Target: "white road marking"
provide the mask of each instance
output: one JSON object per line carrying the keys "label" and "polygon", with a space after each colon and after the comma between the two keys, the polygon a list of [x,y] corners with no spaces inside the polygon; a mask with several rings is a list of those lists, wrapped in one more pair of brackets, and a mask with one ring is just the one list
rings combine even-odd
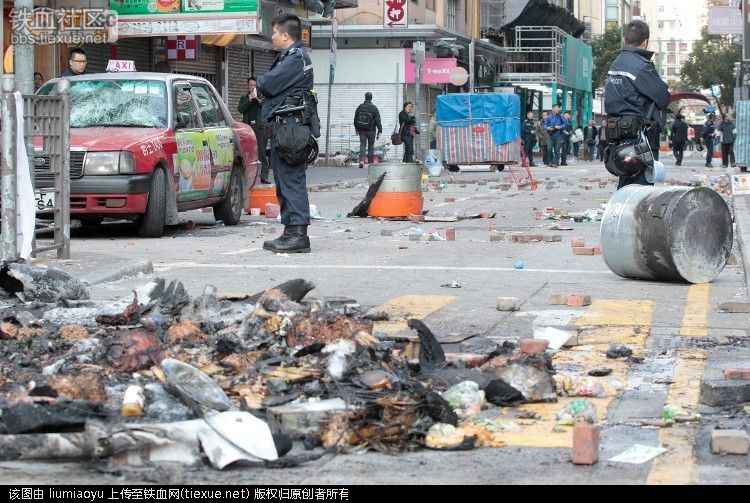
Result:
{"label": "white road marking", "polygon": [[255,247],[257,248],[250,248],[242,249],[234,251],[227,252],[223,252],[223,255],[238,255],[242,254],[251,253],[259,250],[260,248]]}
{"label": "white road marking", "polygon": [[509,272],[577,275],[578,274],[612,275],[611,271],[597,270],[545,269],[527,268],[520,270],[510,267],[469,267],[447,266],[394,265],[330,264],[207,264],[192,262],[162,262],[154,264],[154,269],[159,272],[182,268],[221,269],[305,269],[313,270],[320,269],[380,270],[435,271],[480,272]]}

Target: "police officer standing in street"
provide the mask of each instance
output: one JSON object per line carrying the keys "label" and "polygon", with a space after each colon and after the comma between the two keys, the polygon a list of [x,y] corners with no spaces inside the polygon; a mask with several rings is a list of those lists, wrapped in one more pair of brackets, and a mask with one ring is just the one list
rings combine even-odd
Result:
{"label": "police officer standing in street", "polygon": [[[307,233],[310,217],[306,178],[305,146],[310,137],[310,129],[304,125],[304,103],[313,87],[313,76],[312,63],[301,39],[301,22],[297,16],[285,14],[277,17],[272,21],[272,42],[279,55],[268,72],[258,78],[257,87],[263,96],[261,115],[267,125],[266,130],[271,141],[271,161],[276,188],[281,210],[281,221],[284,226],[283,234],[277,239],[264,242],[263,248],[274,252],[291,253],[310,253],[310,243]],[[297,151],[289,148],[297,144]],[[300,139],[304,144],[299,147]]]}
{"label": "police officer standing in street", "polygon": [[[625,26],[623,37],[623,48],[611,65],[608,74],[604,90],[605,96],[605,108],[608,114],[607,136],[609,155],[605,154],[605,163],[617,149],[614,143],[627,140],[638,144],[640,134],[644,127],[653,158],[658,159],[659,139],[661,128],[661,111],[668,105],[670,94],[667,85],[661,80],[651,60],[653,52],[647,50],[650,34],[649,26],[641,20],[633,20]],[[629,184],[649,185],[644,169],[632,176],[620,176],[618,189]],[[622,132],[622,136],[614,139],[609,133],[614,130]]]}

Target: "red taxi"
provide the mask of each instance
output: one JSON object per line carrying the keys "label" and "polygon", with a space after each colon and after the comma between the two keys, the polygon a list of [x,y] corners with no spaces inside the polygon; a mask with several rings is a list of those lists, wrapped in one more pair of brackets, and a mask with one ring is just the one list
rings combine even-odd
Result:
{"label": "red taxi", "polygon": [[[211,83],[202,78],[175,74],[129,72],[122,73],[92,74],[70,77],[70,216],[87,224],[99,224],[104,218],[129,219],[137,223],[139,236],[160,238],[166,225],[177,224],[177,212],[212,206],[215,218],[233,226],[239,222],[248,188],[255,184],[258,163],[256,138],[250,126],[234,120]],[[44,208],[55,193],[43,189],[54,186],[48,158],[38,155],[33,159],[37,192],[37,206]],[[43,85],[38,94],[55,94],[59,78]]]}

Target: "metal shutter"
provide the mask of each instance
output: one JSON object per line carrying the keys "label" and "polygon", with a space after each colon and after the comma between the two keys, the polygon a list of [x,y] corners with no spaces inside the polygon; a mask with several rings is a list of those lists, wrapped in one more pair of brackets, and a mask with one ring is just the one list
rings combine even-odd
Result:
{"label": "metal shutter", "polygon": [[247,93],[247,78],[249,77],[250,49],[243,45],[231,45],[227,47],[227,62],[229,66],[229,75],[228,79],[229,99],[227,105],[230,112],[236,120],[241,120],[242,116],[237,109],[240,97]]}
{"label": "metal shutter", "polygon": [[262,75],[268,71],[272,65],[278,53],[274,51],[266,51],[252,50],[252,59],[253,65],[252,72],[256,77]]}
{"label": "metal shutter", "polygon": [[[434,115],[436,98],[438,95],[443,94],[442,89],[422,86],[420,97],[421,106],[420,107],[420,116],[418,122],[425,126],[420,129],[421,133],[418,137],[419,145],[423,150],[429,148],[429,125],[431,117]],[[405,101],[410,101],[415,104],[416,98],[416,92],[413,85],[404,85],[406,98]]]}
{"label": "metal shutter", "polygon": [[173,73],[183,74],[196,76],[204,78],[211,82],[216,89],[220,90],[219,73],[219,69],[220,59],[219,52],[222,48],[215,46],[201,45],[199,60],[193,61],[171,61]]}
{"label": "metal shutter", "polygon": [[[116,44],[117,52],[117,59],[128,60],[134,60],[137,71],[152,71],[151,56],[151,40],[147,38],[120,39]],[[86,73],[98,73],[106,71],[108,61],[111,59],[112,47],[110,44],[85,44],[83,47],[86,52],[88,62],[86,69]]]}
{"label": "metal shutter", "polygon": [[[369,91],[373,94],[373,103],[379,108],[383,130],[383,137],[378,142],[385,140],[390,143],[390,136],[398,122],[398,114],[401,109],[403,91],[401,84],[338,84],[334,83],[332,91],[331,124],[331,154],[348,150],[359,152],[359,138],[356,134],[353,125],[354,113],[358,105],[364,102],[364,94]],[[319,99],[318,110],[321,120],[321,136],[318,140],[320,145],[320,152],[324,154],[326,129],[328,84],[316,84],[315,89]],[[386,158],[399,158],[403,154],[402,147],[395,147],[391,146]]]}

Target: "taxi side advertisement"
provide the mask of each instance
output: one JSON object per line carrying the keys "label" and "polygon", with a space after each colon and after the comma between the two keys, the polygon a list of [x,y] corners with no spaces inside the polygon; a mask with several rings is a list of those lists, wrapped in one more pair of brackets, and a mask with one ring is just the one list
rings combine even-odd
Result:
{"label": "taxi side advertisement", "polygon": [[[175,177],[177,177],[178,202],[198,200],[213,197],[219,197],[224,193],[230,177],[233,157],[234,152],[230,140],[232,132],[228,130],[197,132],[180,132],[175,134],[177,146],[174,162]],[[207,139],[207,145],[203,142]]]}

